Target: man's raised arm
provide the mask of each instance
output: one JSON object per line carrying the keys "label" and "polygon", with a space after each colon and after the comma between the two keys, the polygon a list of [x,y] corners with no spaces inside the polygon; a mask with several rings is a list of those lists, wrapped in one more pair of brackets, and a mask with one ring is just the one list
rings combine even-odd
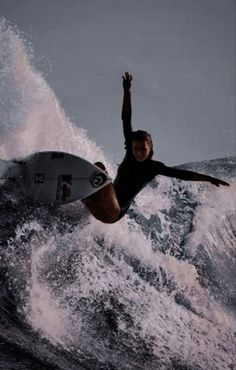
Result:
{"label": "man's raised arm", "polygon": [[132,115],[131,96],[131,90],[130,92],[131,87],[132,75],[127,72],[126,72],[124,76],[122,76],[123,80],[123,86],[124,92],[122,110],[123,131],[124,133],[125,141],[126,147],[130,141],[131,142],[132,127],[131,120]]}

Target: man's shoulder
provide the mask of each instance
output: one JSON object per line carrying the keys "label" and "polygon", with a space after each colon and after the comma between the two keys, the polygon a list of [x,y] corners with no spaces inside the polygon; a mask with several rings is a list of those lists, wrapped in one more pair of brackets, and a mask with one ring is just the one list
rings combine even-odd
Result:
{"label": "man's shoulder", "polygon": [[157,160],[153,160],[153,158],[150,162],[150,166],[152,170],[156,175],[161,174],[165,174],[167,168],[166,165],[162,162]]}
{"label": "man's shoulder", "polygon": [[165,167],[166,167],[164,163],[160,161],[151,159],[151,162],[153,166],[162,168]]}

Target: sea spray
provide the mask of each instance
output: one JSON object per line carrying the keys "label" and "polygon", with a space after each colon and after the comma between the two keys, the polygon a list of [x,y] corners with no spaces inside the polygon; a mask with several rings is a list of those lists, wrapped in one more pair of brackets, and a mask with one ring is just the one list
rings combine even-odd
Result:
{"label": "sea spray", "polygon": [[112,174],[114,168],[107,161],[101,149],[93,142],[88,137],[86,131],[82,128],[77,128],[72,124],[59,103],[54,93],[44,78],[43,75],[34,68],[31,63],[30,52],[27,48],[25,42],[16,30],[11,27],[3,18],[0,23],[0,63],[1,67],[0,82],[0,100],[1,104],[0,115],[0,157],[3,159],[9,159],[19,157],[23,157],[37,151],[50,150],[66,151],[83,157],[93,162],[99,160],[104,162]]}

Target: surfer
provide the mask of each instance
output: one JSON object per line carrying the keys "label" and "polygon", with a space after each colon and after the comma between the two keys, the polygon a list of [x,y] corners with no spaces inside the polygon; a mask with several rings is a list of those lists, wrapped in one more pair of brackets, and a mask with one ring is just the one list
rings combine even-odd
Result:
{"label": "surfer", "polygon": [[[105,223],[113,223],[121,219],[128,210],[135,196],[157,175],[162,175],[188,181],[203,181],[208,182],[216,186],[229,186],[229,184],[219,179],[206,175],[201,174],[191,171],[169,167],[163,163],[152,159],[153,155],[153,148],[152,137],[148,132],[141,130],[133,131],[131,121],[132,114],[131,97],[131,91],[132,75],[126,72],[123,77],[123,87],[124,93],[123,97],[122,114],[123,128],[125,143],[126,154],[121,164],[119,165],[116,177],[113,184],[110,184],[100,190],[96,193],[83,200],[84,203],[95,218]],[[100,168],[106,171],[105,167],[101,162],[97,162],[96,165]]]}

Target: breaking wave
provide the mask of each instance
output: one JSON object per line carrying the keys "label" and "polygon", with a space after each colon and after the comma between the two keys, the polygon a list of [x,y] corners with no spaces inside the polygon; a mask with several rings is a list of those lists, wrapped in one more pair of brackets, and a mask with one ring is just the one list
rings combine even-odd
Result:
{"label": "breaking wave", "polygon": [[[61,369],[65,370],[84,369],[140,369],[154,370],[159,369],[218,370],[235,368],[236,305],[235,194],[236,159],[232,157],[188,164],[182,167],[217,176],[230,182],[230,188],[216,188],[211,185],[182,182],[159,176],[137,197],[127,216],[115,225],[105,225],[93,219],[80,202],[51,209],[43,207],[34,208],[20,202],[13,193],[1,194],[0,239],[0,282],[1,286],[0,321],[0,369],[12,368],[31,369]],[[79,155],[93,162],[100,158],[114,176],[115,168],[82,128],[75,128],[61,107],[54,93],[41,74],[33,68],[29,50],[19,32],[8,25],[4,19],[0,22],[0,63],[1,67],[0,100],[0,157],[6,159],[25,156],[39,150],[61,150]]]}

